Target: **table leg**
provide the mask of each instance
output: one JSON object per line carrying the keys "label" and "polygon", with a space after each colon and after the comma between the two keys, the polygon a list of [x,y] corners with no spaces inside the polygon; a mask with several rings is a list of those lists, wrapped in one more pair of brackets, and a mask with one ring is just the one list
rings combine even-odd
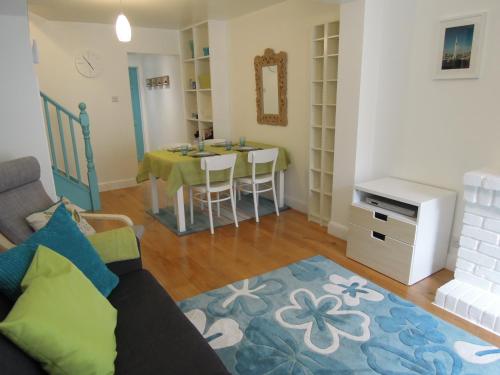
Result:
{"label": "table leg", "polygon": [[282,170],[278,172],[278,201],[279,207],[284,207],[285,205],[285,195],[284,188],[285,190],[284,181],[284,170],[283,172]]}
{"label": "table leg", "polygon": [[159,212],[158,194],[157,183],[157,177],[151,174],[149,176],[151,187],[150,185],[151,191],[151,203],[152,213],[154,214],[158,214]]}
{"label": "table leg", "polygon": [[185,214],[184,205],[184,201],[183,186],[182,186],[177,190],[176,197],[176,201],[175,203],[177,207],[177,227],[179,232],[185,232],[186,230]]}

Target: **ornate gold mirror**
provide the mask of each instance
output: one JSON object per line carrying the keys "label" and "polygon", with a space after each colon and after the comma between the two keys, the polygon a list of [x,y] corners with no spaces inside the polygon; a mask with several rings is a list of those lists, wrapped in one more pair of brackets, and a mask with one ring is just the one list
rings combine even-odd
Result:
{"label": "ornate gold mirror", "polygon": [[254,60],[256,85],[257,123],[262,124],[286,126],[287,124],[287,62],[287,56],[286,52],[275,53],[273,49],[266,49],[263,56],[256,56]]}

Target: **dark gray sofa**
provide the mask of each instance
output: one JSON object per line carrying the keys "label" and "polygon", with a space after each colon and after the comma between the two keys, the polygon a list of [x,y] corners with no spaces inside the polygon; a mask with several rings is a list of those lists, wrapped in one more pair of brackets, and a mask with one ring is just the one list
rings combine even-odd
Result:
{"label": "dark gray sofa", "polygon": [[[116,331],[117,355],[115,366],[117,375],[198,375],[218,375],[229,374],[220,359],[202,336],[181,311],[172,299],[149,272],[143,269],[141,259],[117,262],[108,264],[108,268],[120,277],[120,281],[109,297],[109,301],[118,311],[118,319]],[[13,165],[13,161],[0,164],[0,205],[3,198],[7,197],[22,202],[21,195],[34,186],[35,190],[31,189],[32,194],[42,188],[39,181],[40,171],[36,158],[24,158],[18,163],[24,170],[18,171]],[[45,374],[40,365],[0,334],[0,375],[24,375]],[[6,317],[14,304],[0,293],[0,321]],[[16,181],[22,183],[17,192],[11,187],[5,190],[6,173],[16,172]],[[3,217],[8,217],[0,214],[0,228]],[[38,210],[45,207],[38,207],[32,211]],[[17,243],[13,238],[9,238],[12,242]],[[31,168],[30,174],[25,170]]]}

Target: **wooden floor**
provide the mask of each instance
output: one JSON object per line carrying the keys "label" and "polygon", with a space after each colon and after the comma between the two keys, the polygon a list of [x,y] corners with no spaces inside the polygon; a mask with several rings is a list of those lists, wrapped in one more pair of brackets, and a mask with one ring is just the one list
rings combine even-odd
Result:
{"label": "wooden floor", "polygon": [[[148,183],[137,187],[101,193],[103,212],[126,214],[136,223],[143,224],[146,229],[142,244],[144,267],[154,275],[174,299],[181,300],[235,281],[264,273],[300,260],[319,254],[324,256],[396,294],[411,301],[432,313],[500,347],[500,338],[493,334],[440,309],[432,305],[436,289],[443,284],[452,279],[452,272],[443,270],[410,287],[404,285],[345,257],[346,242],[327,234],[325,228],[313,223],[308,222],[306,215],[291,209],[283,212],[279,218],[273,215],[262,217],[260,224],[250,221],[241,222],[238,229],[230,225],[217,229],[213,236],[207,231],[182,237],[177,236],[145,212],[150,203]],[[112,228],[109,223],[97,225],[98,230]]]}

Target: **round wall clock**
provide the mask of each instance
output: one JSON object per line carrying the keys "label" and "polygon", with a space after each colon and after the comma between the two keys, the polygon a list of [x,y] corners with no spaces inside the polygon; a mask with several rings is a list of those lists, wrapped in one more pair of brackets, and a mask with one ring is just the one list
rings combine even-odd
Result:
{"label": "round wall clock", "polygon": [[94,51],[88,49],[78,52],[75,56],[75,65],[78,72],[85,77],[89,78],[93,78],[99,75],[101,68],[101,60],[99,55]]}

